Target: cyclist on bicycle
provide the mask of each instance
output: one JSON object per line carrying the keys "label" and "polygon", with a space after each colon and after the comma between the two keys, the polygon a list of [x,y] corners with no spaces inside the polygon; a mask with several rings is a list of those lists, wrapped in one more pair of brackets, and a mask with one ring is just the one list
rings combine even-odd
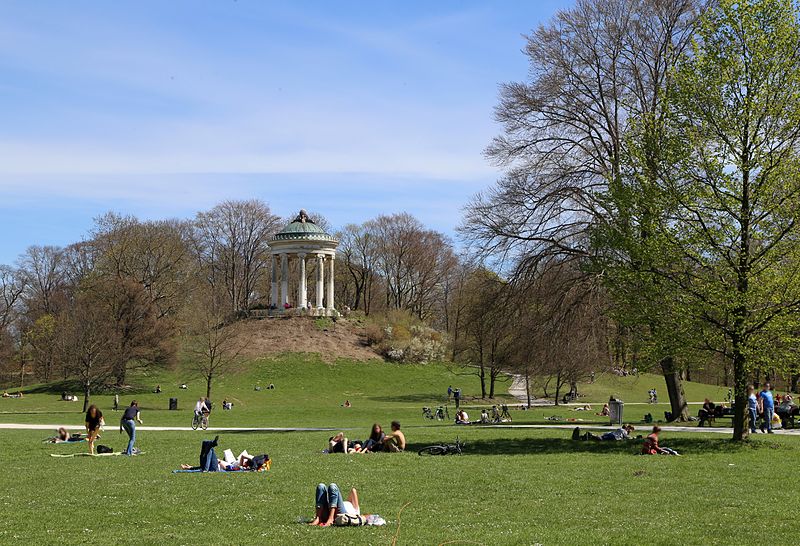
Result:
{"label": "cyclist on bicycle", "polygon": [[208,418],[210,414],[211,410],[211,402],[204,397],[200,397],[194,408],[194,413],[197,418],[204,417]]}

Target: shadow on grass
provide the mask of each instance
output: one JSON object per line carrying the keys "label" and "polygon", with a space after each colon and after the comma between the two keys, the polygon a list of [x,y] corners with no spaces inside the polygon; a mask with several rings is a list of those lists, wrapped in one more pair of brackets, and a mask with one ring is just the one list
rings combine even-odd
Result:
{"label": "shadow on grass", "polygon": [[[35,385],[18,389],[10,389],[9,392],[17,392],[20,390],[25,394],[47,394],[60,395],[64,392],[82,397],[83,389],[78,381],[67,380]],[[135,385],[127,385],[120,387],[109,385],[103,385],[92,390],[92,395],[112,395],[118,393],[122,395],[147,394],[153,392],[153,386]]]}
{"label": "shadow on grass", "polygon": [[[420,404],[420,411],[422,410],[422,406],[435,407],[439,405],[448,405],[443,399],[442,393],[426,393],[422,394],[415,394],[388,396],[373,396],[366,398],[369,400],[383,402],[406,403],[416,403]],[[452,408],[453,403],[452,400],[449,404]]]}
{"label": "shadow on grass", "polygon": [[[508,438],[467,442],[464,448],[464,455],[512,455],[586,453],[609,454],[640,454],[643,439],[634,439],[627,441],[574,441],[569,438],[570,431],[565,431],[565,438]],[[767,447],[774,448],[782,448],[781,444],[755,444],[751,443],[737,444],[726,438],[671,438],[667,436],[660,443],[664,446],[674,449],[682,454],[719,454],[746,449]],[[432,443],[415,443],[407,445],[407,451],[416,452]]]}

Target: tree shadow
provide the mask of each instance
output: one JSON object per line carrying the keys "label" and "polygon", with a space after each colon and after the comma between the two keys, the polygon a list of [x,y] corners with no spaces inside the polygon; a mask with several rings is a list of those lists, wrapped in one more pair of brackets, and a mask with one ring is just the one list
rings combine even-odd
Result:
{"label": "tree shadow", "polygon": [[[9,392],[15,392],[20,391],[24,394],[53,394],[60,395],[64,392],[81,396],[83,391],[82,387],[78,381],[70,380],[66,380],[30,386],[19,389],[10,389]],[[122,387],[111,385],[101,385],[92,389],[92,395],[111,395],[115,394],[132,395],[148,394],[153,392],[153,386],[137,385],[126,385]]]}
{"label": "tree shadow", "polygon": [[[528,455],[537,454],[542,455],[576,453],[617,454],[640,454],[643,441],[642,437],[624,441],[593,441],[575,440],[567,438],[506,438],[487,440],[467,441],[463,451],[464,456],[477,455]],[[758,444],[750,443],[738,444],[727,438],[707,438],[665,437],[660,443],[685,455],[729,453],[733,451],[763,447],[782,448],[782,444]],[[407,451],[416,452],[432,443],[410,443],[407,447]]]}
{"label": "tree shadow", "polygon": [[[383,402],[410,403],[416,403],[421,404],[420,409],[421,412],[422,406],[434,407],[440,405],[449,405],[443,398],[442,393],[425,393],[423,394],[393,395],[381,396],[371,396],[366,398],[369,400]],[[452,400],[450,404],[452,407]]]}

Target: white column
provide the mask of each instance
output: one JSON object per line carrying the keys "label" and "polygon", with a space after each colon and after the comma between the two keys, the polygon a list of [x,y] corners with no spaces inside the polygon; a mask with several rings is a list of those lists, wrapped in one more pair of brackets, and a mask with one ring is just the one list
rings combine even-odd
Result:
{"label": "white column", "polygon": [[307,297],[306,274],[306,253],[298,253],[299,261],[299,275],[300,273],[299,281],[297,302],[298,307],[305,308],[307,305]]}
{"label": "white column", "polygon": [[278,292],[278,272],[277,267],[276,258],[275,254],[271,254],[271,305],[277,308],[278,304],[279,295]]}
{"label": "white column", "polygon": [[275,258],[275,254],[271,255],[272,275],[272,293],[269,302],[276,307],[280,307],[280,303],[278,300],[278,264]]}
{"label": "white column", "polygon": [[323,302],[324,292],[323,288],[324,280],[324,256],[321,254],[317,254],[317,276],[316,299],[316,307],[319,309],[323,308]]}
{"label": "white column", "polygon": [[334,309],[334,266],[335,256],[331,255],[328,259],[329,259],[330,267],[328,279],[327,294],[327,309],[332,310]]}
{"label": "white column", "polygon": [[280,304],[282,308],[289,301],[288,284],[288,257],[286,253],[281,253],[281,302]]}

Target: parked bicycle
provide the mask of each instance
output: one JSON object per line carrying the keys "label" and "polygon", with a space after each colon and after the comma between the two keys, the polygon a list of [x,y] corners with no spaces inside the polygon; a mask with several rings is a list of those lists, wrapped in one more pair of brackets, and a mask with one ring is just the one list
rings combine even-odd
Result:
{"label": "parked bicycle", "polygon": [[193,417],[192,424],[192,429],[196,430],[201,427],[205,431],[208,427],[209,421],[207,413],[195,413]]}
{"label": "parked bicycle", "polygon": [[434,420],[449,420],[449,412],[446,406],[438,406],[435,411],[428,407],[422,407],[422,413],[424,418]]}
{"label": "parked bicycle", "polygon": [[438,444],[425,447],[419,450],[418,454],[421,456],[435,455],[462,454],[465,443],[461,442],[458,436],[454,444]]}

